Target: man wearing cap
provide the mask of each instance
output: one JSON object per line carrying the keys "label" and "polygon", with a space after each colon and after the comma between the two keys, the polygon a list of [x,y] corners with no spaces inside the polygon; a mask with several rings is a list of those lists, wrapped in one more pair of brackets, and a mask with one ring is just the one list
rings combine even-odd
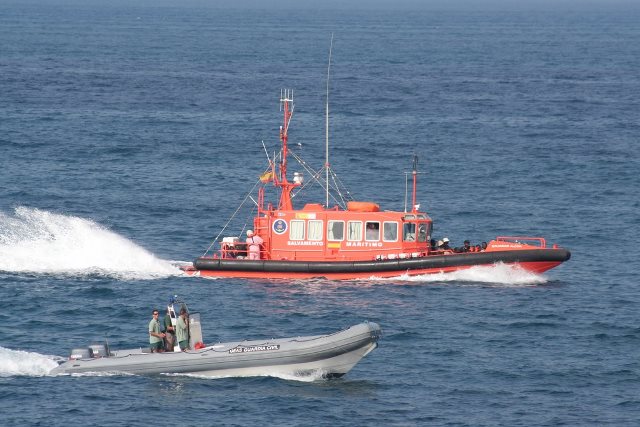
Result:
{"label": "man wearing cap", "polygon": [[441,249],[446,251],[450,251],[452,250],[449,245],[449,241],[448,237],[444,237],[442,240],[443,244],[442,243]]}
{"label": "man wearing cap", "polygon": [[258,236],[254,234],[253,230],[247,230],[247,237],[246,241],[248,248],[248,258],[251,260],[256,260],[260,259],[260,246],[263,242],[263,239]]}

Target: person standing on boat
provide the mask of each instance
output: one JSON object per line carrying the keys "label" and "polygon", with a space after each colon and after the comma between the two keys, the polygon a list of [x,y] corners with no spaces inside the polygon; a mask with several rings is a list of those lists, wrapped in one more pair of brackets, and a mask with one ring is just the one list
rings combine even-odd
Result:
{"label": "person standing on boat", "polygon": [[253,230],[247,230],[247,237],[246,241],[248,249],[248,258],[251,260],[256,260],[260,259],[260,246],[263,242],[263,239],[258,236],[254,234]]}
{"label": "person standing on boat", "polygon": [[152,313],[153,317],[148,326],[149,334],[150,349],[152,353],[157,352],[163,352],[163,339],[165,336],[165,334],[161,332],[160,323],[158,319],[159,313],[158,309],[154,309]]}
{"label": "person standing on boat", "polygon": [[165,335],[165,351],[174,351],[175,335],[175,330],[173,326],[169,308],[167,308],[167,314],[165,315],[163,323]]}
{"label": "person standing on boat", "polygon": [[449,245],[450,239],[449,241],[448,237],[444,237],[442,240],[443,243],[441,247],[441,250],[448,251],[452,251],[451,247]]}
{"label": "person standing on boat", "polygon": [[189,333],[188,326],[187,311],[183,306],[180,311],[180,315],[177,320],[176,327],[176,338],[181,351],[186,351],[189,347]]}

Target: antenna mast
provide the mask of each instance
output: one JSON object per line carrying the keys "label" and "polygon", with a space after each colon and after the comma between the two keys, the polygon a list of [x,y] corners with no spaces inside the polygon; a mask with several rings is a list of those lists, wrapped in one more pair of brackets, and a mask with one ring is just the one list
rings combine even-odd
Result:
{"label": "antenna mast", "polygon": [[280,102],[284,117],[283,124],[280,128],[280,139],[282,143],[282,156],[279,168],[279,174],[274,175],[274,184],[282,189],[278,209],[283,210],[293,210],[291,197],[291,193],[294,188],[301,184],[297,182],[290,183],[287,179],[286,172],[287,174],[288,140],[288,130],[291,118],[294,108],[293,95],[293,91],[289,89],[281,90]]}
{"label": "antenna mast", "polygon": [[326,95],[325,127],[325,168],[326,190],[326,199],[325,208],[329,208],[329,142],[329,91],[330,71],[332,51],[333,39],[333,33],[331,33],[331,40],[328,65],[327,72]]}
{"label": "antenna mast", "polygon": [[417,176],[418,160],[418,156],[414,154],[413,159],[413,165],[412,176],[413,180],[412,197],[412,212],[417,212],[418,208],[416,203],[417,201],[416,197],[417,187]]}

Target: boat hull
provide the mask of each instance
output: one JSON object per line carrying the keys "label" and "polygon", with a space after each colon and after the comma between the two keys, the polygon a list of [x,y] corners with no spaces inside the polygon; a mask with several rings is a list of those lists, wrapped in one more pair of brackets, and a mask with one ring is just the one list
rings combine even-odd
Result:
{"label": "boat hull", "polygon": [[411,276],[456,271],[476,266],[489,266],[498,263],[516,265],[525,270],[535,273],[541,273],[557,266],[571,257],[569,250],[558,248],[534,249],[459,253],[389,260],[355,261],[351,262],[337,261],[306,261],[227,259],[201,257],[195,260],[193,267],[183,269],[187,274],[212,277],[265,278],[279,279],[302,278],[351,279],[377,277],[394,277],[406,274]]}
{"label": "boat hull", "polygon": [[350,371],[363,357],[376,348],[381,332],[380,326],[372,322],[365,322],[342,331],[327,335],[265,340],[244,341],[216,344],[202,349],[184,352],[146,353],[141,349],[115,351],[110,357],[69,360],[53,370],[52,374],[72,374],[104,372],[134,374],[189,374],[212,377],[239,376],[284,376],[307,377],[339,377]]}

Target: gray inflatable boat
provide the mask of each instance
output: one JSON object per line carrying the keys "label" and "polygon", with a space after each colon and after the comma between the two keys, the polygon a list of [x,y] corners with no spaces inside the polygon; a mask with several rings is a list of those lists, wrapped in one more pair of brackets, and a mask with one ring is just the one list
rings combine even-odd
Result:
{"label": "gray inflatable boat", "polygon": [[[103,372],[135,374],[192,374],[211,377],[244,376],[283,376],[332,378],[344,375],[377,346],[381,333],[379,325],[372,322],[365,322],[334,333],[323,335],[275,339],[228,342],[204,346],[196,350],[151,353],[146,349],[136,349],[112,351],[104,344],[95,344],[88,348],[74,349],[69,359],[53,370],[51,374],[66,374]],[[200,333],[199,316],[190,314],[190,328],[192,333]]]}

